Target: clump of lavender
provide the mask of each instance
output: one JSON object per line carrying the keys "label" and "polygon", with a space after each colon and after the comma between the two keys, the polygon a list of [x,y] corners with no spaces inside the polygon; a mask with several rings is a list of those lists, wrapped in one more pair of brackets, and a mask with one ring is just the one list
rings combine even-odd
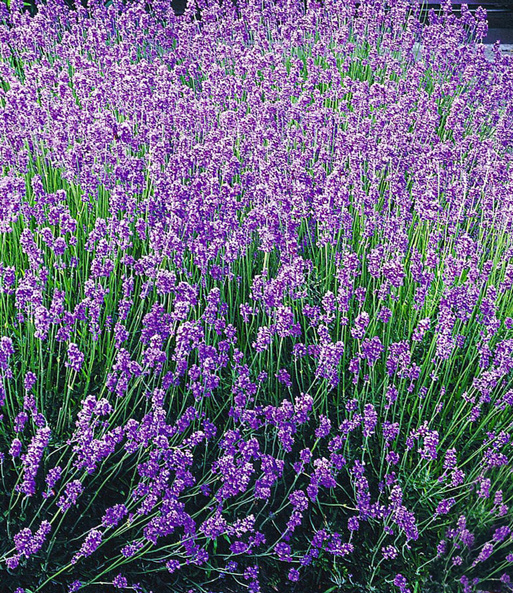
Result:
{"label": "clump of lavender", "polygon": [[115,589],[141,591],[239,588],[254,593],[296,587],[412,591],[508,591],[513,576],[512,513],[513,300],[512,187],[513,62],[496,47],[492,63],[485,57],[486,11],[453,13],[449,0],[424,20],[419,1],[308,2],[202,2],[176,17],[168,1],[90,2],[70,10],[62,0],[48,0],[32,18],[18,0],[0,6],[0,326],[0,569],[4,586],[18,593]]}

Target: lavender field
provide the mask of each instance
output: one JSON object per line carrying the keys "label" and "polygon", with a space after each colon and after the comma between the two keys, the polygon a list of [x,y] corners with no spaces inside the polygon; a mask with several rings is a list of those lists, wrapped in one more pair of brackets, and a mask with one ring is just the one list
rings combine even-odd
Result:
{"label": "lavender field", "polygon": [[485,58],[486,10],[454,12],[448,0],[422,23],[420,1],[404,0],[324,0],[323,4],[298,0],[199,0],[176,17],[168,0],[90,0],[87,8],[49,0],[32,17],[18,0],[0,6],[0,587],[1,593],[116,593],[274,593],[502,593],[513,590],[513,62],[495,47],[493,63]]}

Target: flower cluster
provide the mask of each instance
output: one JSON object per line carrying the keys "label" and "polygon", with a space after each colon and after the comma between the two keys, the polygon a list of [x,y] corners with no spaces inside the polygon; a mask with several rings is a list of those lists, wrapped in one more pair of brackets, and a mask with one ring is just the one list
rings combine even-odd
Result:
{"label": "flower cluster", "polygon": [[1,479],[0,560],[5,589],[45,593],[55,587],[148,591],[218,581],[256,593],[278,588],[330,589],[334,580],[355,589],[474,591],[509,587],[513,576],[512,465],[513,347],[513,191],[513,62],[496,47],[492,62],[485,53],[486,17],[484,10],[453,12],[450,0],[428,14],[417,0],[225,2],[188,2],[183,15],[175,15],[168,0],[92,1],[69,8],[63,0],[36,2],[31,15],[20,0],[0,4],[0,325],[0,475]]}

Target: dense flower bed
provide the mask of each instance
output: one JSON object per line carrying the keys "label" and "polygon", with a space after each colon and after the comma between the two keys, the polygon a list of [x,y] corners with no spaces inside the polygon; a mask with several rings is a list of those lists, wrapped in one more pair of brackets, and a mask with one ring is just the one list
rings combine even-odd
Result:
{"label": "dense flower bed", "polygon": [[115,0],[70,10],[59,0],[49,0],[32,19],[17,0],[0,8],[0,375],[0,568],[3,590],[30,593],[86,591],[357,591],[406,593],[508,591],[513,574],[512,515],[513,341],[513,62],[496,51],[492,65],[484,59],[485,11],[453,13],[448,1],[422,25],[418,3],[401,0],[325,1],[323,5],[303,1],[199,3],[201,23],[192,4],[177,18],[166,0],[123,4]]}

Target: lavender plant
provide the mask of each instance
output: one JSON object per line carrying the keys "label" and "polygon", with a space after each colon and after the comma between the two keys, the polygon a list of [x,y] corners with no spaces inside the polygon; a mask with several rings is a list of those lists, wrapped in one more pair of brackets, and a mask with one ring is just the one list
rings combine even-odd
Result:
{"label": "lavender plant", "polygon": [[418,0],[385,0],[302,2],[199,2],[201,21],[192,2],[178,18],[167,1],[90,3],[71,11],[62,0],[47,0],[31,18],[17,0],[0,12],[0,327],[0,567],[4,590],[25,593],[64,591],[291,591],[462,592],[511,590],[512,565],[513,231],[513,86],[512,61],[496,47],[492,64],[485,58],[486,11],[453,13],[449,0],[423,24]]}

